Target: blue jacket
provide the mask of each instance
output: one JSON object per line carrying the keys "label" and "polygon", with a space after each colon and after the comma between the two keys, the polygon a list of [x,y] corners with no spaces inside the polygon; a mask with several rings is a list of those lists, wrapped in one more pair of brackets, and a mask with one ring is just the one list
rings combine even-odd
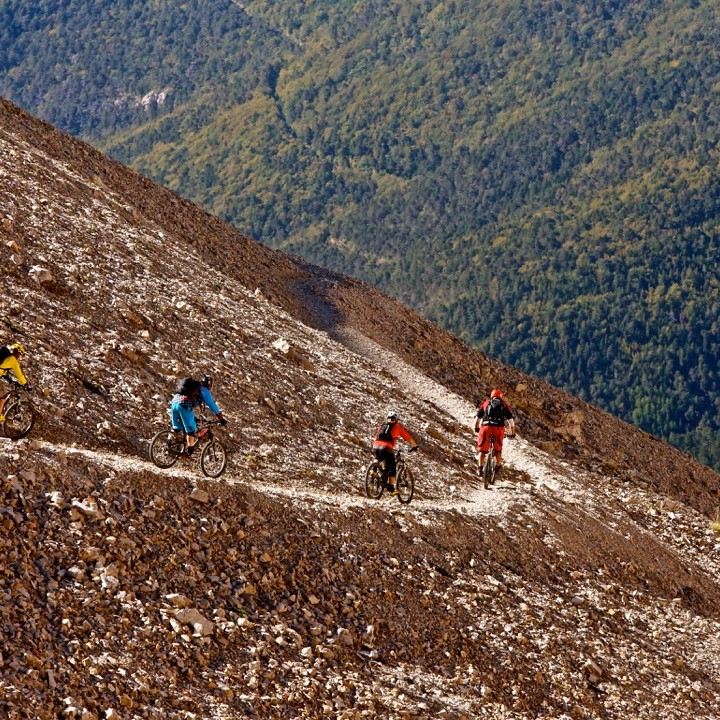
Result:
{"label": "blue jacket", "polygon": [[176,394],[173,398],[172,404],[177,404],[187,409],[192,409],[203,404],[207,405],[211,411],[216,415],[220,414],[221,412],[208,388],[202,385],[199,393],[193,396],[189,396]]}

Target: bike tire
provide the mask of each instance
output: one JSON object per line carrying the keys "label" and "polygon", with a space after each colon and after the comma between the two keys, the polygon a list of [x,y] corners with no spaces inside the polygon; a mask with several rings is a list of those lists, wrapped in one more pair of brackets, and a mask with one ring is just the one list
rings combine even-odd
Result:
{"label": "bike tire", "polygon": [[223,445],[217,440],[212,440],[203,447],[200,458],[200,463],[202,471],[207,477],[216,478],[220,476],[225,471],[227,464],[227,454]]}
{"label": "bike tire", "polygon": [[398,470],[396,485],[398,492],[398,499],[401,504],[409,504],[413,498],[414,492],[414,480],[412,472],[407,466],[404,466]]}
{"label": "bike tire", "polygon": [[483,483],[483,487],[487,490],[490,485],[491,472],[492,458],[491,454],[492,452],[492,447],[485,460],[482,471]]}
{"label": "bike tire", "polygon": [[371,462],[366,469],[365,478],[365,490],[366,496],[370,499],[379,499],[382,495],[384,491],[384,485],[381,468],[379,462]]}
{"label": "bike tire", "polygon": [[5,418],[2,424],[2,431],[5,436],[13,440],[17,440],[23,438],[29,433],[33,426],[35,421],[35,410],[32,404],[27,400],[14,400],[7,404],[4,411]]}
{"label": "bike tire", "polygon": [[490,477],[490,486],[495,486],[496,476],[497,463],[495,458],[494,457],[491,464]]}
{"label": "bike tire", "polygon": [[177,440],[168,440],[168,430],[162,430],[155,435],[152,439],[149,448],[149,452],[150,458],[155,465],[160,468],[165,469],[172,467],[177,461],[182,453],[182,444]]}

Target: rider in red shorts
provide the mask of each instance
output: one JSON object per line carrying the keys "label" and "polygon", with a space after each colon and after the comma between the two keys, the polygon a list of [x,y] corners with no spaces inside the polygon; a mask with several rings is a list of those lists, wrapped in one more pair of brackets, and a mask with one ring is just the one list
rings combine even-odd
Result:
{"label": "rider in red shorts", "polygon": [[502,450],[506,421],[509,429],[509,437],[515,437],[515,424],[512,412],[508,404],[504,401],[502,391],[498,389],[493,389],[489,398],[484,401],[478,411],[474,429],[478,432],[477,444],[478,448],[477,460],[482,469],[490,444],[490,436],[494,441],[494,453],[496,460],[496,473],[502,468]]}

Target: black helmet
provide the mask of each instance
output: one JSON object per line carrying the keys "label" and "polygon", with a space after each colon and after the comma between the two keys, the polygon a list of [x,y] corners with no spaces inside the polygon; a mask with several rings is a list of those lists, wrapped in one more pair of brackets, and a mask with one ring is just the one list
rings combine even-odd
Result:
{"label": "black helmet", "polygon": [[206,374],[203,377],[200,384],[205,387],[209,389],[211,388],[213,381],[213,380],[212,376]]}

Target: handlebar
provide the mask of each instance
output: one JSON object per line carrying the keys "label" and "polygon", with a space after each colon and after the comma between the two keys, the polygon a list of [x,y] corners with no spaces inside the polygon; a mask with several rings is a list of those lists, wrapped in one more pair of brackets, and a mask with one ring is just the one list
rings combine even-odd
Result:
{"label": "handlebar", "polygon": [[[413,452],[421,448],[423,446],[418,445],[411,447],[407,448],[407,452]],[[395,457],[397,458],[401,455],[403,451],[401,448],[397,448],[394,452]]]}
{"label": "handlebar", "polygon": [[11,385],[18,389],[22,389],[28,392],[32,390],[32,386],[28,383],[22,385],[16,378],[11,375],[5,373],[0,376],[3,379]]}
{"label": "handlebar", "polygon": [[223,425],[223,424],[220,420],[214,419],[208,419],[204,418],[200,417],[202,418],[198,418],[198,422],[202,423],[207,426],[208,425]]}

